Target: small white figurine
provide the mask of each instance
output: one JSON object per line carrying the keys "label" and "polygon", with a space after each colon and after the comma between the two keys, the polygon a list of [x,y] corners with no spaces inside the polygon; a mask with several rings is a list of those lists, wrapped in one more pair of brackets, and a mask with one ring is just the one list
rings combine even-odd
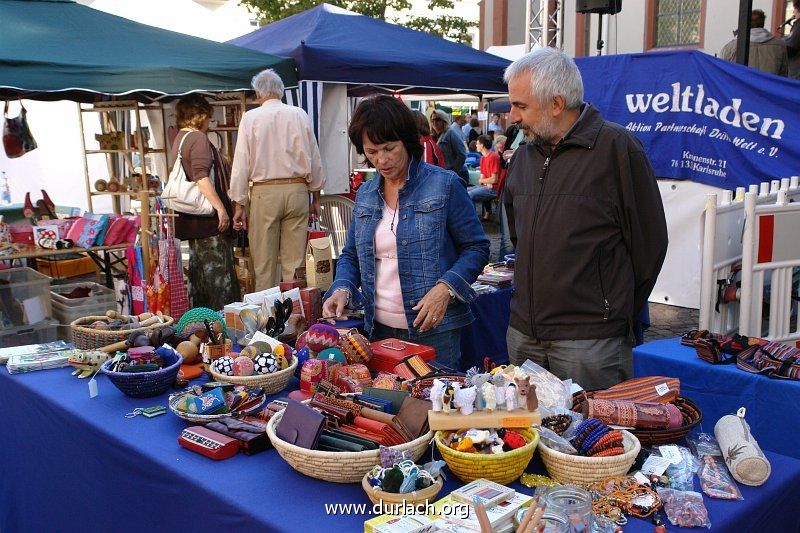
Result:
{"label": "small white figurine", "polygon": [[492,379],[492,383],[495,388],[496,406],[497,409],[501,409],[506,403],[506,393],[505,393],[507,382],[507,378],[501,373],[499,373],[494,375]]}
{"label": "small white figurine", "polygon": [[462,389],[460,386],[454,390],[454,404],[460,411],[461,415],[469,415],[474,411],[476,395],[477,395],[477,388],[474,386]]}
{"label": "small white figurine", "polygon": [[481,389],[485,402],[485,410],[492,412],[496,407],[497,399],[495,393],[495,386],[491,382],[487,382],[482,385]]}
{"label": "small white figurine", "polygon": [[492,378],[491,374],[485,373],[479,374],[472,377],[471,382],[476,389],[475,409],[479,411],[486,410],[487,400],[483,392],[483,385],[489,382]]}
{"label": "small white figurine", "polygon": [[514,411],[517,407],[517,385],[512,381],[507,384],[505,391],[505,397],[506,401],[505,403],[507,411]]}
{"label": "small white figurine", "polygon": [[443,398],[445,387],[445,383],[438,379],[434,379],[430,391],[430,399],[432,403],[432,410],[435,412],[441,412],[443,409]]}
{"label": "small white figurine", "polygon": [[446,414],[450,414],[452,410],[453,406],[453,400],[455,393],[455,388],[457,385],[460,389],[460,384],[456,383],[452,384],[448,382],[445,385],[444,391],[442,397],[442,401],[443,407],[442,411]]}

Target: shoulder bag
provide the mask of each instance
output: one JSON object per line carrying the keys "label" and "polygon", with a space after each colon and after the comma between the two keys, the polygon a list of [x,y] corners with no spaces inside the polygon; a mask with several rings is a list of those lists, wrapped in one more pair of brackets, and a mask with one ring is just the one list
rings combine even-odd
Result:
{"label": "shoulder bag", "polygon": [[37,148],[37,144],[30,131],[26,117],[26,110],[20,100],[21,109],[20,114],[15,118],[8,117],[9,103],[6,100],[4,110],[3,145],[6,154],[8,158],[17,158]]}
{"label": "shoulder bag", "polygon": [[210,202],[202,193],[196,182],[189,179],[183,166],[181,150],[184,142],[192,132],[198,130],[192,130],[182,138],[178,148],[176,161],[162,192],[162,200],[167,207],[177,212],[192,215],[209,215],[213,213],[214,209]]}

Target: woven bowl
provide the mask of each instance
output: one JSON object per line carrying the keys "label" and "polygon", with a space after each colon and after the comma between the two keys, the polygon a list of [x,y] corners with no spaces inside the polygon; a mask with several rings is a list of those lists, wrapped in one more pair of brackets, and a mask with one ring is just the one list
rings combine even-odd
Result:
{"label": "woven bowl", "polygon": [[641,448],[639,440],[630,432],[621,429],[623,436],[623,445],[626,452],[620,455],[605,457],[589,457],[567,454],[551,449],[541,442],[537,445],[546,469],[552,478],[562,483],[582,483],[586,484],[612,476],[623,475],[629,471],[635,460]]}
{"label": "woven bowl", "polygon": [[[182,363],[182,358],[178,355],[165,355],[165,362],[169,362],[169,366],[156,371],[146,372],[134,372],[130,373],[111,371],[110,366],[114,363],[114,359],[109,359],[102,364],[101,370],[120,391],[129,396],[136,398],[146,398],[161,395],[169,390],[176,378]],[[170,362],[168,358],[172,358],[175,360]]]}
{"label": "woven bowl", "polygon": [[[628,430],[639,439],[641,445],[646,446],[658,445],[676,442],[680,440],[693,430],[703,419],[702,413],[698,406],[689,398],[679,395],[673,403],[681,412],[682,416],[682,424],[679,428],[665,429],[634,429]],[[573,397],[572,411],[580,412],[587,397],[592,397],[594,392],[590,391],[585,393],[576,393]]]}
{"label": "woven bowl", "polygon": [[266,395],[276,394],[284,390],[287,386],[297,366],[298,357],[292,357],[292,362],[288,368],[267,374],[261,374],[249,376],[229,376],[217,373],[209,366],[208,371],[214,381],[218,381],[230,383],[237,385],[243,385],[251,387],[262,387]]}
{"label": "woven bowl", "polygon": [[363,489],[373,504],[383,503],[390,504],[402,504],[404,509],[406,505],[426,504],[424,503],[433,502],[443,486],[443,481],[440,475],[431,486],[424,489],[407,493],[393,493],[380,490],[370,485],[368,479],[369,473],[364,475],[361,485]]}
{"label": "woven bowl", "polygon": [[446,445],[443,440],[445,432],[441,431],[436,432],[435,441],[438,449],[449,468],[462,482],[467,483],[480,478],[484,478],[502,484],[507,484],[519,478],[529,463],[539,441],[539,434],[533,429],[514,429],[528,442],[525,446],[511,451],[498,454],[486,454],[468,453],[455,450]]}
{"label": "woven bowl", "polygon": [[98,320],[105,320],[109,317],[103,316],[87,316],[74,320],[70,325],[74,348],[82,350],[95,350],[119,342],[126,340],[132,333],[144,332],[148,334],[153,331],[172,325],[174,321],[172,317],[164,316],[164,322],[134,329],[120,330],[102,330],[89,327],[90,324]]}
{"label": "woven bowl", "polygon": [[[267,425],[267,434],[274,447],[289,465],[297,471],[310,477],[336,483],[358,483],[375,465],[380,463],[379,450],[371,450],[359,452],[333,452],[314,450],[299,447],[282,440],[276,435],[275,430],[283,416],[283,412],[279,412],[272,417]],[[417,461],[425,452],[433,435],[430,431],[424,435],[414,440],[391,448],[400,451],[410,450],[412,454],[412,460]]]}
{"label": "woven bowl", "polygon": [[266,402],[266,395],[262,394],[260,402],[253,407],[244,411],[236,410],[227,413],[206,415],[185,412],[177,409],[177,405],[183,396],[191,393],[188,391],[184,391],[169,396],[168,403],[169,408],[175,415],[184,420],[189,422],[203,424],[214,421],[225,416],[231,416],[235,417],[244,416],[260,411]]}

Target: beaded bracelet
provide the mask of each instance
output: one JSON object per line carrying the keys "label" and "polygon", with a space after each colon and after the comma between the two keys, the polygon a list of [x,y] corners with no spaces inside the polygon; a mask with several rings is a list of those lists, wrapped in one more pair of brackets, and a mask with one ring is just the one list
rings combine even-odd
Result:
{"label": "beaded bracelet", "polygon": [[621,447],[623,442],[623,435],[617,430],[612,430],[600,438],[589,450],[588,455],[592,456],[603,450],[614,447]]}
{"label": "beaded bracelet", "polygon": [[610,431],[608,427],[603,425],[596,428],[586,437],[581,445],[581,451],[582,455],[588,455],[588,453],[595,444],[597,442]]}
{"label": "beaded bracelet", "polygon": [[591,418],[585,420],[579,425],[571,442],[576,449],[580,449],[581,445],[590,432],[597,427],[602,424],[598,419]]}

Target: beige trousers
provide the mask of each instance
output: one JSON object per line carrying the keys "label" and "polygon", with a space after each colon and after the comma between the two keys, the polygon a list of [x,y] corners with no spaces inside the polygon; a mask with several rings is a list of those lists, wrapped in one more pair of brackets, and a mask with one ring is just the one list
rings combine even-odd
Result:
{"label": "beige trousers", "polygon": [[306,185],[301,183],[282,184],[253,186],[250,190],[250,203],[248,219],[249,246],[255,273],[255,290],[260,291],[278,285],[281,279],[277,277],[277,266],[280,258],[282,280],[290,280],[294,278],[295,269],[304,265],[307,235],[309,208],[309,199]]}

